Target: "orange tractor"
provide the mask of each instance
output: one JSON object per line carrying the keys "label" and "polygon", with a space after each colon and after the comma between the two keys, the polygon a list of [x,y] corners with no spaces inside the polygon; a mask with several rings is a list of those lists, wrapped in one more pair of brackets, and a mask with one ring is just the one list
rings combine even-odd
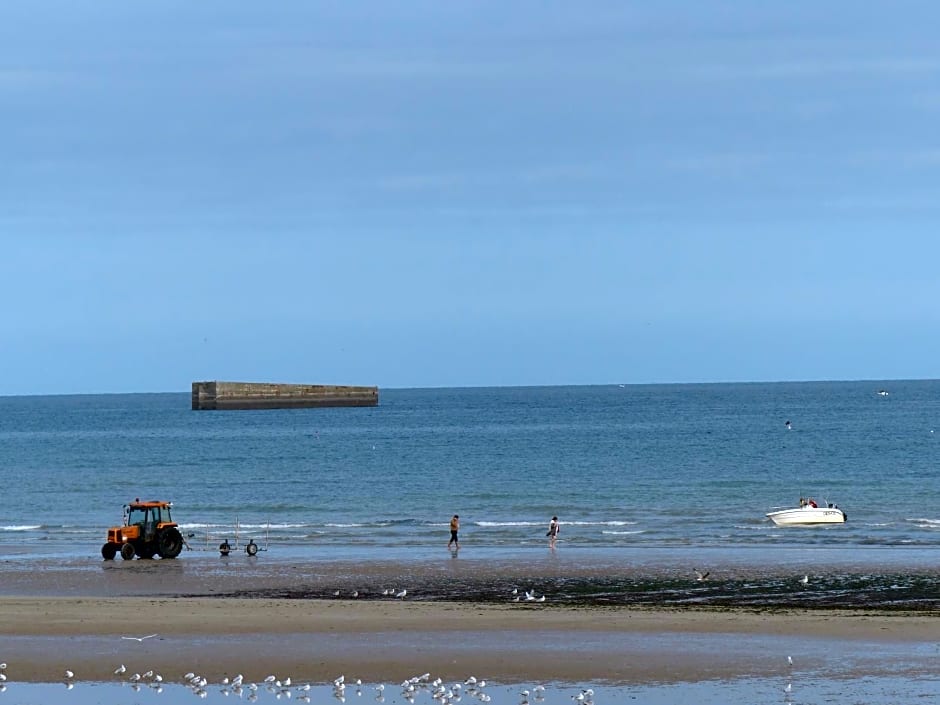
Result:
{"label": "orange tractor", "polygon": [[143,559],[150,559],[157,555],[165,559],[177,557],[183,549],[184,541],[176,523],[171,520],[171,503],[158,501],[143,501],[137,500],[125,506],[123,526],[108,528],[107,541],[102,547],[101,552],[104,560],[113,560],[119,551],[122,558],[128,561],[136,555]]}

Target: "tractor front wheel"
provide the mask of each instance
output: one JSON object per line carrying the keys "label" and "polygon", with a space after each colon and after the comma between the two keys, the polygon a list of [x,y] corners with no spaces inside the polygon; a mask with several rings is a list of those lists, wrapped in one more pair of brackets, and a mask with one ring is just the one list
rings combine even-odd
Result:
{"label": "tractor front wheel", "polygon": [[168,528],[160,533],[157,540],[158,546],[158,554],[164,559],[177,557],[183,549],[183,540],[179,531],[175,528]]}
{"label": "tractor front wheel", "polygon": [[106,560],[113,560],[117,553],[118,548],[116,544],[108,542],[103,545],[101,551],[102,557]]}
{"label": "tractor front wheel", "polygon": [[125,543],[120,547],[120,552],[122,559],[127,560],[133,559],[135,554],[135,550],[133,544],[129,543]]}

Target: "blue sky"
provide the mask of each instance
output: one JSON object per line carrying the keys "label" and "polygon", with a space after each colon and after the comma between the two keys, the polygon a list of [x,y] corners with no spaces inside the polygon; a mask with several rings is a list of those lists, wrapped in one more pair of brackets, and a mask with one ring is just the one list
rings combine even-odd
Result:
{"label": "blue sky", "polygon": [[940,6],[930,3],[587,2],[279,2],[38,2],[0,8],[0,295],[5,303],[0,348],[0,394],[183,391],[200,379],[366,384],[393,387],[832,379],[935,378],[940,344],[940,42]]}

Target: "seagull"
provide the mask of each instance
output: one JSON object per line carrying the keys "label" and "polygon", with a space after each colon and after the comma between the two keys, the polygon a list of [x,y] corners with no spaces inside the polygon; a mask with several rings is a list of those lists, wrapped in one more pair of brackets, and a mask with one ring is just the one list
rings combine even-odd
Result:
{"label": "seagull", "polygon": [[709,570],[704,572],[697,570],[694,571],[696,577],[696,581],[703,582],[707,580],[710,574]]}
{"label": "seagull", "polygon": [[545,602],[546,599],[545,595],[543,595],[541,596],[534,601],[538,602]]}
{"label": "seagull", "polygon": [[404,598],[407,594],[407,589],[402,589],[401,591],[395,594],[396,599],[397,598]]}
{"label": "seagull", "polygon": [[115,675],[119,675],[125,673],[126,669],[125,665],[121,664],[114,672]]}
{"label": "seagull", "polygon": [[66,670],[65,673],[65,677],[68,679],[70,679],[74,677],[74,673],[70,670]]}
{"label": "seagull", "polygon": [[793,660],[791,656],[787,656],[787,661],[789,666],[792,667],[793,665]]}
{"label": "seagull", "polygon": [[121,639],[128,640],[134,640],[138,642],[143,642],[144,640],[152,638],[158,636],[155,632],[154,634],[147,635],[142,637],[122,636]]}
{"label": "seagull", "polygon": [[788,693],[792,692],[792,683],[788,682],[784,689],[784,693]]}
{"label": "seagull", "polygon": [[804,575],[800,580],[800,581],[803,585],[807,585],[809,583],[809,579],[808,575]]}
{"label": "seagull", "polygon": [[359,596],[359,592],[357,591],[353,591],[351,595],[354,598],[358,598]]}

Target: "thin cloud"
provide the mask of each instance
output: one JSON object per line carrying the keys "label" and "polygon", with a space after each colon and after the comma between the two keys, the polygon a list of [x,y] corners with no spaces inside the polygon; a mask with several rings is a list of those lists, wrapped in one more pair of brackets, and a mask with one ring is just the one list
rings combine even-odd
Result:
{"label": "thin cloud", "polygon": [[781,61],[760,63],[708,64],[689,70],[697,78],[713,80],[772,79],[786,80],[790,79],[855,75],[869,76],[873,75],[892,76],[921,76],[940,72],[940,58],[904,57],[886,57],[878,59],[832,60]]}
{"label": "thin cloud", "polygon": [[500,187],[508,185],[566,183],[591,181],[603,176],[602,170],[586,165],[547,165],[514,170],[502,168],[498,169],[433,172],[394,175],[378,180],[375,185],[383,190],[396,191],[416,191],[448,189],[458,187]]}
{"label": "thin cloud", "polygon": [[664,160],[663,165],[667,168],[675,171],[713,173],[739,173],[756,169],[762,169],[775,160],[779,160],[781,155],[777,155],[767,152],[728,152],[710,154],[690,155]]}

